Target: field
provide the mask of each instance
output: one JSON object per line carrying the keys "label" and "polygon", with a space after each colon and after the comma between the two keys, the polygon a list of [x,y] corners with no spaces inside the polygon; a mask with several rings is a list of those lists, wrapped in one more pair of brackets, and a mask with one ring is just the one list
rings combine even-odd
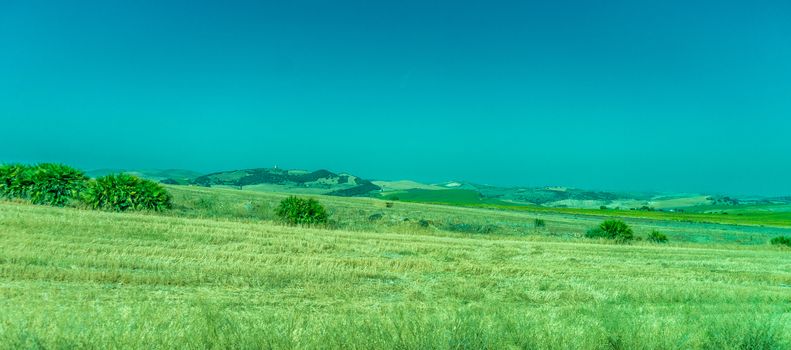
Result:
{"label": "field", "polygon": [[[688,213],[683,215],[709,215],[699,222],[655,215],[670,213],[589,212],[459,207],[397,202],[390,208],[378,199],[316,196],[330,211],[334,222],[323,228],[287,227],[274,222],[272,210],[286,194],[207,188],[172,186],[176,207],[167,213],[110,213],[0,201],[0,348],[244,348],[541,349],[791,349],[791,251],[766,244],[770,238],[791,233],[782,221],[761,228],[762,217]],[[623,217],[641,237],[656,229],[670,236],[670,244],[635,243],[625,246],[583,239],[580,235],[609,215]],[[546,227],[534,227],[536,217],[545,220]]]}
{"label": "field", "polygon": [[791,227],[791,204],[753,204],[729,206],[725,205],[697,205],[684,207],[684,211],[664,211],[654,210],[650,211],[623,209],[593,209],[581,207],[550,207],[502,201],[497,199],[481,198],[476,191],[468,190],[410,190],[386,195],[384,199],[395,199],[406,202],[435,204],[477,208],[486,208],[498,210],[523,211],[538,213],[563,214],[602,217],[625,217],[669,221],[762,226]]}

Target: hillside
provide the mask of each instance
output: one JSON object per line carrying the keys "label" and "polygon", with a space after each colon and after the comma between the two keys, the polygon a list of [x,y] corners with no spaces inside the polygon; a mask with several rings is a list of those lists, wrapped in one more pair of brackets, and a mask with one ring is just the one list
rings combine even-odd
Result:
{"label": "hillside", "polygon": [[679,195],[595,191],[565,187],[503,187],[478,184],[460,181],[454,181],[432,185],[427,185],[412,181],[401,181],[399,182],[378,182],[383,189],[380,195],[387,198],[421,202],[456,204],[472,204],[491,203],[521,205],[533,205],[556,208],[598,209],[602,207],[628,209],[632,208],[653,207],[659,208],[686,207],[693,205],[707,204],[714,202],[699,194]]}
{"label": "hillside", "polygon": [[289,170],[274,168],[258,168],[212,173],[194,178],[190,183],[196,185],[207,187],[222,186],[244,189],[271,191],[276,190],[298,193],[307,193],[349,197],[366,195],[371,192],[380,190],[380,187],[369,181],[353,175],[344,173],[338,174],[325,170],[319,170],[311,172],[300,170]]}

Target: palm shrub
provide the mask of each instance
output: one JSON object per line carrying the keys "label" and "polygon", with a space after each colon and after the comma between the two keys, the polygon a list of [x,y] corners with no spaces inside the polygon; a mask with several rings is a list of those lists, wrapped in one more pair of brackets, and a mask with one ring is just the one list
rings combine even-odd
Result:
{"label": "palm shrub", "polygon": [[111,174],[89,182],[83,198],[84,203],[92,208],[112,211],[145,210],[161,211],[172,207],[172,197],[168,191],[158,183],[122,173],[123,174]]}
{"label": "palm shrub", "polygon": [[65,165],[60,164],[44,163],[33,167],[31,173],[30,184],[28,196],[34,204],[39,204],[57,206],[63,207],[74,199],[78,199],[80,194],[84,189],[88,179],[82,171]]}
{"label": "palm shrub", "polygon": [[632,229],[624,222],[620,220],[606,220],[596,227],[587,231],[585,235],[588,238],[599,238],[612,239],[618,242],[623,243],[630,241],[635,238]]}
{"label": "palm shrub", "polygon": [[664,234],[658,231],[654,230],[648,235],[647,240],[654,243],[667,243],[668,241],[668,237]]}
{"label": "palm shrub", "polygon": [[19,164],[6,164],[4,165],[0,165],[0,198],[27,198],[28,195],[32,186],[32,178],[33,168],[27,165]]}
{"label": "palm shrub", "polygon": [[324,207],[319,202],[314,199],[305,199],[294,196],[291,196],[281,201],[276,211],[276,215],[285,222],[292,225],[310,225],[327,223],[329,217]]}

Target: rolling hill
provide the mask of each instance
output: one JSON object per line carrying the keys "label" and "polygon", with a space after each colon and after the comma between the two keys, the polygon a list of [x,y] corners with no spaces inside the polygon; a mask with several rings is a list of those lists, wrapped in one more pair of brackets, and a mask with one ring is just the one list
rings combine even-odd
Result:
{"label": "rolling hill", "polygon": [[346,173],[337,173],[327,170],[308,171],[273,168],[255,168],[217,172],[204,175],[194,171],[177,169],[157,170],[148,169],[138,170],[120,170],[106,169],[89,171],[88,176],[95,177],[121,172],[172,185],[190,185],[208,187],[222,187],[257,191],[354,197],[364,196],[403,201],[455,205],[536,206],[550,208],[626,210],[715,213],[736,212],[740,209],[786,211],[791,204],[790,198],[739,198],[698,193],[647,193],[600,191],[558,186],[550,187],[502,187],[462,181],[451,181],[435,184],[423,183],[408,179],[396,181],[370,180]]}
{"label": "rolling hill", "polygon": [[346,173],[337,174],[324,169],[311,172],[300,170],[289,170],[274,168],[256,168],[212,173],[194,178],[190,183],[196,185],[207,187],[220,186],[269,191],[278,191],[319,194],[348,197],[367,195],[371,192],[380,190],[380,187],[365,179]]}

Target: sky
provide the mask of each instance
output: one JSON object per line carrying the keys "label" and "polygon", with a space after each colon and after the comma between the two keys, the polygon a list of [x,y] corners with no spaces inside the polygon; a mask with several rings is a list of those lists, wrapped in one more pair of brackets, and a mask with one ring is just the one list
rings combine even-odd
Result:
{"label": "sky", "polygon": [[365,178],[434,182],[458,180],[505,186],[563,186],[608,190],[773,195],[791,194],[791,1],[589,1],[465,1],[461,0],[319,1],[4,0],[0,2],[0,162],[61,162],[86,169],[182,168],[204,172],[257,167],[320,169],[349,172]]}

